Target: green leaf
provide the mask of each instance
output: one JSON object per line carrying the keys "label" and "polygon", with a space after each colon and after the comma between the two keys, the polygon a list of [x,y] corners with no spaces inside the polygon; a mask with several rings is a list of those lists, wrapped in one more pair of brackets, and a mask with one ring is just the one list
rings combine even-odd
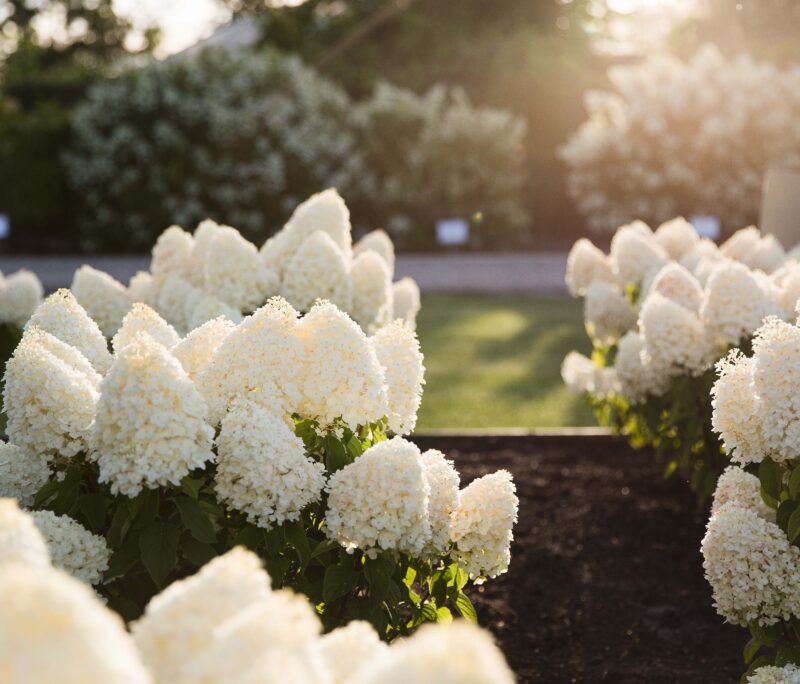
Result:
{"label": "green leaf", "polygon": [[383,601],[388,591],[394,569],[394,563],[393,559],[387,557],[385,553],[374,559],[366,559],[364,569],[368,584],[371,596],[373,596],[375,601]]}
{"label": "green leaf", "polygon": [[323,599],[325,603],[329,603],[343,596],[348,593],[356,586],[358,575],[354,569],[350,567],[351,558],[349,556],[343,560],[345,564],[338,564],[329,566],[326,570],[323,582]]}
{"label": "green leaf", "polygon": [[455,584],[456,588],[460,591],[465,587],[469,580],[469,574],[461,568],[458,568],[456,578]]}
{"label": "green leaf", "polygon": [[179,496],[174,499],[176,505],[183,523],[195,539],[206,544],[213,544],[216,540],[216,535],[213,524],[205,512],[200,506],[196,500],[186,496]]}
{"label": "green leaf", "polygon": [[188,538],[180,545],[184,556],[195,566],[200,567],[204,565],[211,560],[217,555],[216,549],[211,545],[201,542],[194,538]]}
{"label": "green leaf", "polygon": [[753,660],[757,653],[763,645],[761,642],[753,638],[748,641],[743,650],[743,656],[745,664],[747,665]]}
{"label": "green leaf", "polygon": [[782,628],[780,623],[769,626],[763,626],[754,621],[747,624],[752,637],[756,639],[766,646],[774,646],[781,637],[782,633]]}
{"label": "green leaf", "polygon": [[197,501],[199,494],[204,482],[203,479],[196,479],[186,475],[181,482],[181,490],[191,498]]}
{"label": "green leaf", "polygon": [[64,515],[68,514],[76,504],[78,499],[81,476],[81,471],[76,469],[68,471],[64,479],[61,483],[55,500],[52,505],[53,511],[60,515]]}
{"label": "green leaf", "polygon": [[800,507],[794,510],[789,518],[787,525],[787,535],[790,542],[794,543],[800,536]]}
{"label": "green leaf", "polygon": [[787,531],[790,517],[798,507],[798,502],[790,500],[786,500],[779,504],[776,515],[776,521],[779,527],[785,532]]}
{"label": "green leaf", "polygon": [[130,502],[133,525],[136,529],[142,529],[154,522],[157,516],[160,502],[159,490],[144,489]]}
{"label": "green leaf", "polygon": [[798,494],[800,494],[800,467],[795,467],[792,471],[788,483],[788,488],[790,495],[794,498],[798,498]]}
{"label": "green leaf", "polygon": [[317,544],[311,553],[309,560],[312,560],[328,552],[341,548],[339,544],[335,540],[325,539]]}
{"label": "green leaf", "polygon": [[108,543],[111,548],[116,548],[121,545],[131,527],[131,518],[128,506],[124,505],[119,505],[115,511],[112,517],[111,523],[106,538]]}
{"label": "green leaf", "polygon": [[782,667],[788,664],[800,664],[800,644],[789,642],[784,642],[779,645],[777,649],[774,661],[775,666]]}
{"label": "green leaf", "polygon": [[296,551],[302,567],[304,567],[309,561],[311,557],[311,551],[309,542],[305,530],[301,522],[287,523],[284,529],[284,535],[287,542]]}
{"label": "green leaf", "polygon": [[469,622],[477,625],[477,615],[474,607],[471,601],[463,592],[459,592],[455,602],[456,607],[461,616]]}
{"label": "green leaf", "polygon": [[85,517],[88,523],[89,528],[94,532],[100,531],[105,527],[106,515],[109,502],[105,495],[101,493],[93,493],[82,496],[78,501],[78,509]]}
{"label": "green leaf", "polygon": [[171,523],[163,521],[155,521],[143,530],[139,538],[139,544],[142,561],[154,583],[159,588],[163,587],[165,580],[177,563],[177,550],[180,533],[177,527]]}
{"label": "green leaf", "polygon": [[333,473],[343,468],[351,462],[351,460],[344,445],[334,435],[327,435],[324,440],[325,456],[326,469],[329,473]]}
{"label": "green leaf", "polygon": [[264,540],[264,531],[254,525],[247,525],[236,534],[233,540],[233,546],[241,545],[255,551]]}
{"label": "green leaf", "polygon": [[133,600],[121,596],[111,598],[108,603],[108,607],[117,613],[127,622],[133,621],[134,620],[141,616],[142,610]]}
{"label": "green leaf", "polygon": [[346,444],[346,450],[352,462],[364,452],[364,447],[360,439],[355,434],[351,434]]}
{"label": "green leaf", "polygon": [[423,621],[430,622],[435,622],[437,619],[437,613],[436,606],[432,603],[425,603],[422,607],[421,613],[421,617]]}
{"label": "green leaf", "polygon": [[448,624],[452,623],[453,619],[451,611],[447,607],[443,606],[436,609],[436,622],[443,624]]}
{"label": "green leaf", "polygon": [[34,497],[33,509],[37,510],[41,508],[43,504],[49,500],[58,493],[61,485],[61,482],[57,480],[51,480],[41,487]]}
{"label": "green leaf", "polygon": [[126,575],[139,559],[140,555],[140,551],[139,542],[135,535],[130,535],[119,548],[115,550],[109,562],[109,566],[103,578],[107,581]]}
{"label": "green leaf", "polygon": [[779,501],[782,487],[783,474],[784,472],[781,466],[774,462],[771,458],[767,457],[760,463],[758,471],[758,475],[763,491],[772,499]]}

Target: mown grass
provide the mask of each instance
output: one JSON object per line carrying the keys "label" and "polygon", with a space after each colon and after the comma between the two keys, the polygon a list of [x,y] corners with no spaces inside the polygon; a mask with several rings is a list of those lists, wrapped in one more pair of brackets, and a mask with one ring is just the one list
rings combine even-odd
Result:
{"label": "mown grass", "polygon": [[426,365],[426,384],[417,430],[437,428],[534,427],[595,425],[590,411],[583,400],[568,394],[560,378],[560,364],[565,354],[573,349],[589,354],[590,344],[584,332],[580,302],[565,298],[547,298],[528,296],[486,296],[426,294],[418,320],[418,329]]}

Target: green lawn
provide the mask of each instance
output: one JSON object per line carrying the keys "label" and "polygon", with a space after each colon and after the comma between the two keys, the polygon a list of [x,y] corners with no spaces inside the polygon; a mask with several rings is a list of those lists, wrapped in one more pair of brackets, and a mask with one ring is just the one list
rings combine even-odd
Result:
{"label": "green lawn", "polygon": [[519,296],[489,296],[424,294],[418,329],[426,365],[426,382],[417,430],[434,428],[543,427],[594,425],[593,417],[582,399],[570,395],[563,386],[560,376],[560,364],[566,353],[574,348],[589,354],[590,344],[583,329],[581,303],[572,299]]}

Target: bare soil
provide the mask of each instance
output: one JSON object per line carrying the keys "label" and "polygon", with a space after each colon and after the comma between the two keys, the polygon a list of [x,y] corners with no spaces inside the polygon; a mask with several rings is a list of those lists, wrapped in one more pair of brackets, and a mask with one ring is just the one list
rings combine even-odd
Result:
{"label": "bare soil", "polygon": [[509,572],[471,592],[481,623],[493,632],[521,683],[708,684],[736,682],[744,669],[741,652],[747,637],[744,629],[724,624],[713,608],[710,588],[704,578],[700,546],[708,511],[698,509],[686,483],[677,477],[663,480],[663,467],[649,451],[636,452],[615,439],[527,438],[503,439],[419,437],[416,441],[424,448],[439,448],[455,460],[464,484],[481,475],[503,468],[513,472],[521,504]]}

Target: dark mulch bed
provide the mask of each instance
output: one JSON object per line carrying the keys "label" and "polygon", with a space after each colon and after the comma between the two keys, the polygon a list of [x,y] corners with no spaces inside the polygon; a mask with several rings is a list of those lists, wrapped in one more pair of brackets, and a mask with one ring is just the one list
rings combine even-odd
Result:
{"label": "dark mulch bed", "polygon": [[711,606],[710,588],[704,579],[699,548],[707,513],[698,511],[686,484],[678,478],[662,480],[662,467],[648,452],[636,452],[611,439],[501,439],[492,444],[480,439],[421,439],[419,446],[440,448],[456,461],[464,482],[503,467],[514,474],[520,500],[520,519],[516,528],[510,572],[472,592],[481,623],[492,630],[521,682],[646,684],[711,684],[737,681],[742,672],[741,650],[746,640],[745,630],[724,623]]}

